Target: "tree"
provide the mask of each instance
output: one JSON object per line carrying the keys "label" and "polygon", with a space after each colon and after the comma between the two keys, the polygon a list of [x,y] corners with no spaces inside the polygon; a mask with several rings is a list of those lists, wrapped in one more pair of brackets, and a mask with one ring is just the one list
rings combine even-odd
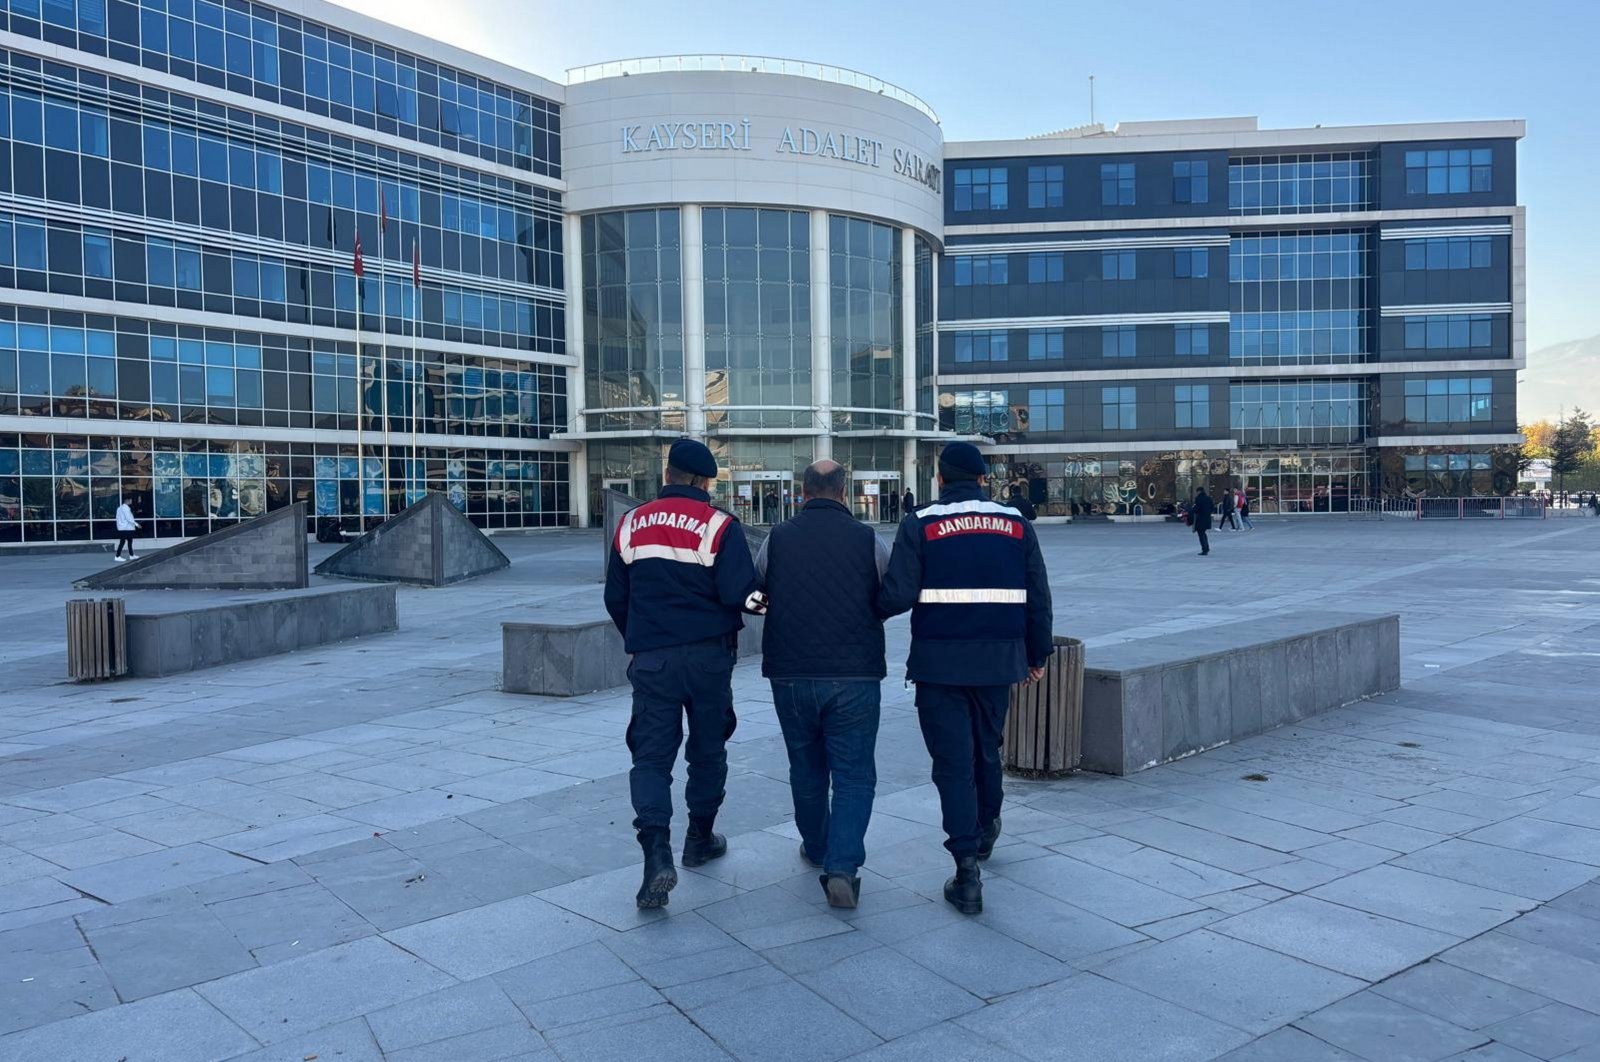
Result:
{"label": "tree", "polygon": [[1573,413],[1558,428],[1551,442],[1550,455],[1552,473],[1558,477],[1559,489],[1565,491],[1565,476],[1578,471],[1584,459],[1592,450],[1591,426],[1588,415],[1582,409],[1574,409]]}
{"label": "tree", "polygon": [[1521,431],[1526,440],[1523,447],[1525,456],[1532,458],[1548,457],[1558,427],[1547,420],[1540,420],[1522,426]]}

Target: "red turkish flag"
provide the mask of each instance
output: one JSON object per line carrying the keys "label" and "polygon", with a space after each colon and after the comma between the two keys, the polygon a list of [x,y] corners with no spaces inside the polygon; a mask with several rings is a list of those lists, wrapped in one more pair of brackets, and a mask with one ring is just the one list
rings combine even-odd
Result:
{"label": "red turkish flag", "polygon": [[364,263],[359,232],[357,232],[355,236],[353,259],[353,268],[354,274],[357,278],[361,278],[364,274]]}

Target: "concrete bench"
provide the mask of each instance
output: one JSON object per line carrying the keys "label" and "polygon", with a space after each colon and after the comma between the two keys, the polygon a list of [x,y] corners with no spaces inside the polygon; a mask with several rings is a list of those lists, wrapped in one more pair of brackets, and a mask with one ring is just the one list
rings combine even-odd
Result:
{"label": "concrete bench", "polygon": [[1271,614],[1247,621],[1088,648],[1084,682],[1082,768],[1117,775],[1130,774],[1399,687],[1399,617],[1320,612]]}
{"label": "concrete bench", "polygon": [[[573,696],[628,684],[627,669],[631,658],[624,648],[622,639],[609,618],[580,617],[531,622],[502,622],[502,688],[503,692],[557,696]],[[739,637],[738,654],[741,658],[761,653],[762,618],[746,615]]]}
{"label": "concrete bench", "polygon": [[128,674],[149,677],[164,676],[282,653],[397,629],[396,587],[392,584],[317,586],[304,589],[244,593],[187,591],[130,595],[126,605]]}

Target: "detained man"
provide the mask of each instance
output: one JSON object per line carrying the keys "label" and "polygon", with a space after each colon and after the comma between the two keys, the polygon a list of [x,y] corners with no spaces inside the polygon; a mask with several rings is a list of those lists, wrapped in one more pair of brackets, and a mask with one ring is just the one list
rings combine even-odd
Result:
{"label": "detained man", "polygon": [[830,906],[854,909],[860,895],[859,867],[865,862],[864,839],[876,790],[875,743],[879,724],[881,681],[886,675],[884,632],[874,606],[890,551],[871,527],[856,520],[846,506],[846,469],[829,459],[807,467],[803,477],[804,506],[793,518],[774,527],[755,558],[767,601],[762,668],[771,685],[790,760],[790,779],[802,857],[822,870],[820,881]]}

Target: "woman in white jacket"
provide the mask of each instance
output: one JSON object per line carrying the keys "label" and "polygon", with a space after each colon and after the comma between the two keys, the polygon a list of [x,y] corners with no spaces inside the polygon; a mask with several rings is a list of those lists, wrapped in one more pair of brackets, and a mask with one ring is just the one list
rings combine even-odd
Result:
{"label": "woman in white jacket", "polygon": [[133,548],[133,534],[141,526],[135,517],[128,502],[124,498],[116,509],[116,521],[118,540],[114,559],[118,562],[123,561],[122,551],[125,545],[128,551],[127,560],[135,559]]}

